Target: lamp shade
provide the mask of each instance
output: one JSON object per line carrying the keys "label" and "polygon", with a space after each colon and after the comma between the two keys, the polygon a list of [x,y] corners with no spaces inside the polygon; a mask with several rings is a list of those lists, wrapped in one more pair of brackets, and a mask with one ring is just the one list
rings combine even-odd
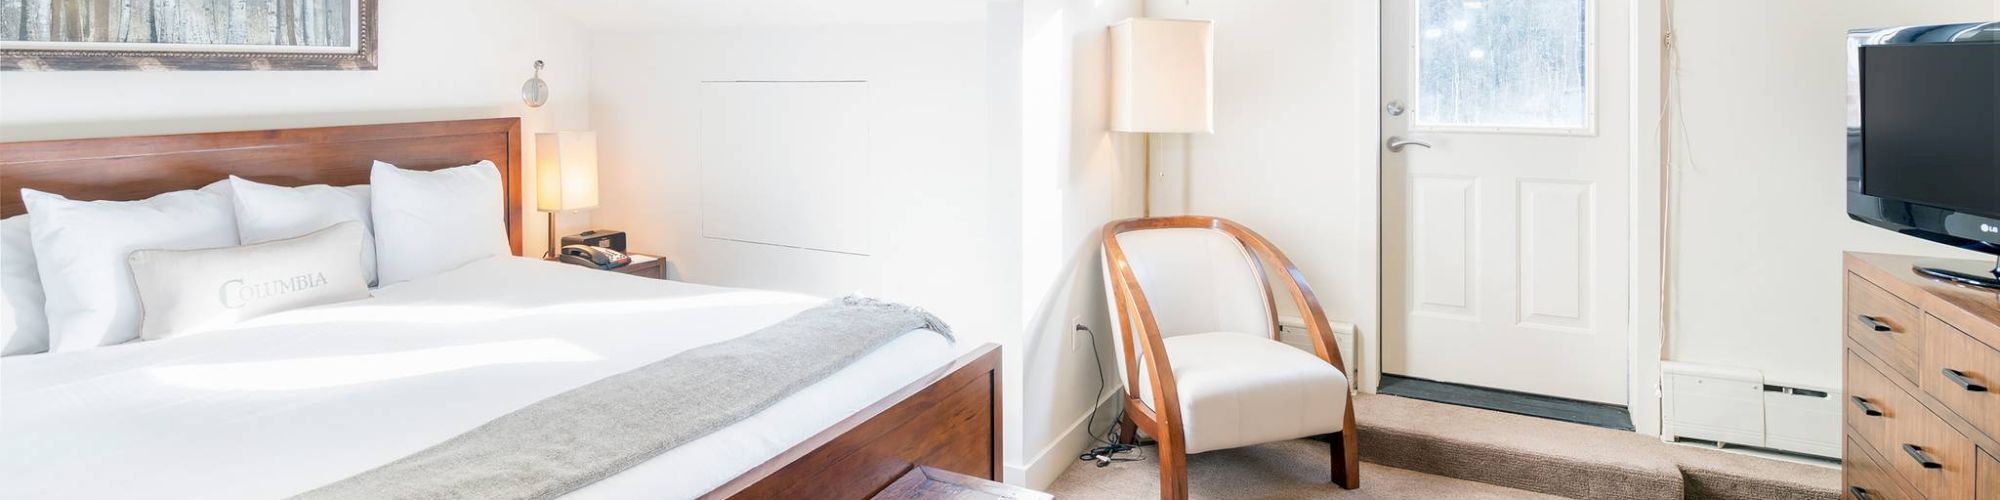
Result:
{"label": "lamp shade", "polygon": [[1212,22],[1204,20],[1128,18],[1111,26],[1109,35],[1111,50],[1111,129],[1120,132],[1180,133],[1212,133],[1212,69],[1213,63]]}
{"label": "lamp shade", "polygon": [[537,202],[539,210],[549,212],[592,208],[598,205],[598,185],[596,144],[594,132],[561,132],[536,134]]}

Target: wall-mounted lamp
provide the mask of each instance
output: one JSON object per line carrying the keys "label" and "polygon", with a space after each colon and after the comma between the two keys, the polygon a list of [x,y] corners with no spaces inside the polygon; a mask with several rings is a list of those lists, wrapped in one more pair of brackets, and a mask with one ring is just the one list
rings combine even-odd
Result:
{"label": "wall-mounted lamp", "polygon": [[[1111,49],[1111,130],[1116,132],[1185,134],[1213,132],[1213,65],[1212,22],[1204,20],[1130,18],[1111,25],[1109,37]],[[1152,169],[1149,143],[1147,147],[1144,215],[1151,216]]]}
{"label": "wall-mounted lamp", "polygon": [[524,103],[531,108],[539,107],[547,102],[549,94],[548,85],[538,76],[544,65],[544,61],[538,60],[534,62],[534,75],[523,84],[521,91],[521,96]]}

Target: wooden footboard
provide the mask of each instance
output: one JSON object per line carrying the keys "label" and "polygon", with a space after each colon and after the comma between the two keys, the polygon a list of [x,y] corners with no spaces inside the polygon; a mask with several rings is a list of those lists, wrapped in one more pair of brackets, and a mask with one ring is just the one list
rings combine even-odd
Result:
{"label": "wooden footboard", "polygon": [[807,440],[702,497],[708,499],[733,498],[793,498],[860,499],[874,495],[917,464],[998,481],[1003,467],[1001,430],[1000,347],[994,344],[986,344]]}

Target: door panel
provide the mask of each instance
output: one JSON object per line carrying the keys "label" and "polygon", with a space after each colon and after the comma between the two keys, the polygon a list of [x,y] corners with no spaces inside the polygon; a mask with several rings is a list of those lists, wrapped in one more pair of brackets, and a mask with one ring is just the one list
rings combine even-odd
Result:
{"label": "door panel", "polygon": [[1518,320],[1522,325],[1589,331],[1590,261],[1592,246],[1590,221],[1594,208],[1591,203],[1591,184],[1572,181],[1538,180],[1521,180],[1520,185],[1521,218],[1518,237],[1522,266],[1519,293],[1520,316]]}
{"label": "door panel", "polygon": [[1624,3],[1581,0],[1383,0],[1382,136],[1421,142],[1382,152],[1383,237],[1384,371],[1392,374],[1614,404],[1626,404],[1628,357],[1629,211],[1627,34],[1621,21],[1627,14]]}
{"label": "door panel", "polygon": [[1471,320],[1476,317],[1476,271],[1475,236],[1477,202],[1475,178],[1447,176],[1418,176],[1411,184],[1411,219],[1417,229],[1410,246],[1414,257],[1415,311],[1441,316]]}

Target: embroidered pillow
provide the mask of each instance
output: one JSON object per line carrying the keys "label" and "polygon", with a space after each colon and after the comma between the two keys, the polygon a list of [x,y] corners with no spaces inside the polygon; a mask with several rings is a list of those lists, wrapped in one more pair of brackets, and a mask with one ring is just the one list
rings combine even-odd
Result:
{"label": "embroidered pillow", "polygon": [[156,340],[199,333],[255,317],[286,310],[368,297],[367,278],[359,258],[365,230],[358,221],[346,221],[296,238],[232,247],[197,250],[142,250],[131,253],[129,260],[144,312],[140,334],[141,340]]}
{"label": "embroidered pillow", "polygon": [[322,184],[294,187],[287,187],[260,183],[232,175],[229,179],[234,195],[234,212],[240,239],[244,245],[297,237],[345,221],[359,221],[363,226],[363,245],[359,257],[370,282],[375,282],[376,266],[375,251],[370,224],[369,185],[334,187]]}

